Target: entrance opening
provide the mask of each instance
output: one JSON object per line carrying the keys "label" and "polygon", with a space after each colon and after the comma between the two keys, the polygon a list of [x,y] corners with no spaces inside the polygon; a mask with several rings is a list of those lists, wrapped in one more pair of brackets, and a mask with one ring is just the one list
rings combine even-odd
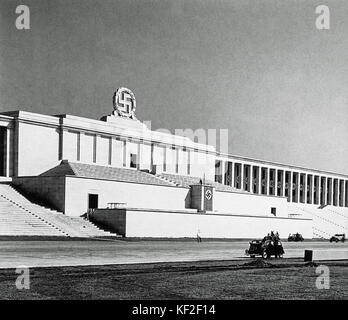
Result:
{"label": "entrance opening", "polygon": [[276,216],[276,207],[271,207],[271,214],[275,216]]}
{"label": "entrance opening", "polygon": [[88,209],[94,209],[98,208],[98,194],[88,194]]}
{"label": "entrance opening", "polygon": [[215,163],[215,182],[222,183],[222,161],[218,160],[216,160]]}
{"label": "entrance opening", "polygon": [[131,153],[130,156],[130,168],[137,168],[137,154],[135,154]]}

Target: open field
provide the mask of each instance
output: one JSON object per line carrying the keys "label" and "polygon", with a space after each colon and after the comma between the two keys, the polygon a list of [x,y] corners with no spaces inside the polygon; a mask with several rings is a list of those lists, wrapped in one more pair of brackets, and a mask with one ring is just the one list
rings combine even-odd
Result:
{"label": "open field", "polygon": [[[205,241],[198,243],[192,240],[151,241],[147,240],[128,241],[116,240],[95,241],[91,240],[85,241],[27,241],[0,241],[0,268],[13,268],[23,265],[33,267],[95,265],[170,262],[212,260],[247,260],[244,251],[249,246],[248,240],[238,241]],[[313,250],[313,260],[348,259],[348,243],[332,243],[320,241],[307,241],[300,243],[289,242],[283,241],[285,252],[284,258],[296,258],[303,257],[305,249]]]}
{"label": "open field", "polygon": [[0,269],[0,299],[7,299],[171,299],[337,299],[348,299],[348,261],[326,261],[320,262],[330,268],[330,289],[317,289],[315,284],[317,277],[315,265],[307,265],[298,259],[267,260],[266,262],[251,259],[247,261],[211,261],[124,265],[37,268],[30,269],[30,290],[18,290],[15,286],[16,275],[13,269]]}

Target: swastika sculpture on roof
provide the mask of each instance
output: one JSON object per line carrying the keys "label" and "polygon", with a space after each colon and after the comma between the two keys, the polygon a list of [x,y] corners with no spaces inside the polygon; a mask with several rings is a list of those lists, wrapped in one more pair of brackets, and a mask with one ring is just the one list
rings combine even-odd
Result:
{"label": "swastika sculpture on roof", "polygon": [[136,107],[136,100],[134,95],[132,91],[129,89],[123,87],[119,87],[115,92],[113,98],[113,105],[114,109],[113,114],[116,115],[123,117],[134,119],[136,119],[135,113]]}

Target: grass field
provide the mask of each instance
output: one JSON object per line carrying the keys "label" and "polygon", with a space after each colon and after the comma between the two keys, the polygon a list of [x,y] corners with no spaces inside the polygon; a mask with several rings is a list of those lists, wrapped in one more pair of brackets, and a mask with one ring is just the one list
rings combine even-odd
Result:
{"label": "grass field", "polygon": [[252,260],[248,262],[234,261],[160,263],[152,264],[66,267],[35,268],[30,270],[30,290],[18,290],[15,285],[16,275],[14,269],[6,269],[0,270],[0,299],[6,299],[220,299],[348,299],[348,261],[329,261],[320,263],[328,266],[330,271],[330,289],[317,289],[315,284],[318,276],[315,266],[304,264],[301,260],[291,259],[276,260],[272,259],[265,262],[258,260]]}

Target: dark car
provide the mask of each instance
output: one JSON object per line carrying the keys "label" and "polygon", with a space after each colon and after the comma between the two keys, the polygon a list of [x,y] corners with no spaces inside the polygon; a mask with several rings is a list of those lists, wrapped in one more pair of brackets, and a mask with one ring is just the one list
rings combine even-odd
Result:
{"label": "dark car", "polygon": [[249,249],[245,249],[245,254],[248,255],[253,258],[257,255],[259,255],[263,257],[264,258],[270,258],[274,254],[275,258],[280,257],[284,254],[284,250],[282,244],[280,240],[275,241],[270,239],[265,239],[267,240],[253,240],[248,244],[250,244]]}
{"label": "dark car", "polygon": [[336,234],[330,238],[330,242],[336,242],[336,243],[340,241],[343,242],[345,242],[345,234]]}
{"label": "dark car", "polygon": [[301,234],[297,233],[293,234],[290,234],[288,238],[288,241],[293,241],[297,242],[300,241],[304,241],[304,239]]}

